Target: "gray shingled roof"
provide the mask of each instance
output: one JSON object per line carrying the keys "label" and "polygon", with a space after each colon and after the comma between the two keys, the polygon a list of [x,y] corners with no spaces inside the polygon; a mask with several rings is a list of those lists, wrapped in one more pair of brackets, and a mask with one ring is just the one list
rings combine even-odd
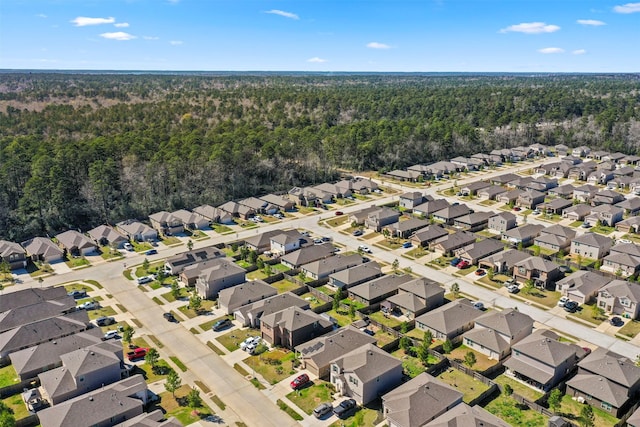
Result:
{"label": "gray shingled roof", "polygon": [[334,279],[349,286],[353,284],[358,284],[364,281],[370,280],[380,276],[382,274],[380,265],[377,262],[373,261],[353,267],[334,273],[329,276],[330,280]]}
{"label": "gray shingled roof", "polygon": [[37,255],[41,256],[46,259],[47,258],[55,256],[58,256],[62,257],[63,251],[60,247],[57,246],[54,242],[47,238],[41,237],[36,237],[22,243],[22,245],[26,251],[30,255]]}
{"label": "gray shingled roof", "polygon": [[76,248],[81,250],[97,246],[91,239],[75,230],[69,230],[67,231],[56,235],[56,238],[61,245],[69,250]]}
{"label": "gray shingled roof", "polygon": [[627,387],[631,387],[640,381],[640,367],[636,366],[631,360],[616,353],[607,350],[603,348],[598,348],[578,364],[580,368],[595,374],[601,375],[617,383]]}
{"label": "gray shingled roof", "polygon": [[547,330],[536,330],[530,335],[524,338],[519,342],[513,345],[513,349],[529,357],[537,360],[549,366],[555,367],[571,357],[575,357],[577,346],[571,344],[558,341],[558,336],[554,332]]}
{"label": "gray shingled roof", "polygon": [[277,295],[277,289],[261,280],[253,280],[233,287],[224,289],[220,291],[218,299],[220,306],[228,307],[233,309],[248,303],[262,300],[268,297]]}
{"label": "gray shingled roof", "polygon": [[510,342],[508,341],[496,331],[492,329],[480,328],[475,328],[463,334],[464,338],[472,341],[499,354],[503,353],[510,348]]}
{"label": "gray shingled roof", "polygon": [[518,311],[511,309],[507,309],[501,312],[495,311],[487,313],[477,319],[476,320],[476,324],[499,332],[505,335],[512,336],[525,329],[531,330],[534,322],[531,317]]}
{"label": "gray shingled roof", "polygon": [[599,400],[610,403],[616,407],[620,407],[625,404],[628,399],[628,390],[624,387],[609,380],[605,377],[599,375],[589,374],[578,374],[567,382],[567,386],[571,387],[578,390]]}
{"label": "gray shingled roof", "polygon": [[337,358],[354,350],[368,344],[375,344],[377,340],[352,326],[348,325],[326,335],[316,338],[296,347],[295,351],[301,354],[303,359],[311,359],[317,367],[321,367],[327,365]]}
{"label": "gray shingled roof", "polygon": [[430,242],[437,239],[449,234],[444,228],[439,225],[433,224],[419,230],[413,233],[412,237],[422,242]]}
{"label": "gray shingled roof", "polygon": [[4,332],[19,326],[40,320],[58,316],[75,308],[77,304],[72,296],[65,295],[65,297],[53,300],[49,300],[34,304],[15,308],[0,313],[0,332]]}
{"label": "gray shingled roof", "polygon": [[573,241],[587,246],[596,247],[609,246],[611,242],[610,238],[597,233],[589,232],[584,233],[584,234],[573,239]]}
{"label": "gray shingled roof", "polygon": [[281,262],[284,261],[296,267],[330,256],[334,255],[334,246],[329,243],[323,243],[325,244],[308,246],[291,252],[281,257]]}
{"label": "gray shingled roof", "polygon": [[538,256],[532,256],[527,258],[522,261],[518,262],[513,266],[518,267],[523,267],[527,270],[535,270],[543,272],[550,272],[558,269],[558,265],[551,261],[545,259]]}
{"label": "gray shingled roof", "polygon": [[537,224],[526,224],[503,232],[503,235],[507,237],[520,240],[524,240],[533,238],[539,235],[541,231],[545,228],[543,225]]}
{"label": "gray shingled roof", "polygon": [[490,413],[478,405],[471,407],[464,403],[457,405],[423,427],[511,427],[511,425]]}
{"label": "gray shingled roof", "polygon": [[416,323],[424,324],[430,328],[445,334],[455,331],[482,315],[481,311],[474,309],[472,305],[468,300],[463,298],[437,308],[416,318]]}
{"label": "gray shingled roof", "polygon": [[332,326],[332,322],[324,317],[310,310],[304,310],[296,306],[292,306],[268,315],[264,315],[261,319],[261,323],[272,328],[278,326],[285,330],[293,332],[312,324],[317,323],[323,328],[327,328]]}
{"label": "gray shingled roof", "polygon": [[260,316],[271,314],[291,306],[296,306],[302,308],[309,308],[309,302],[290,292],[286,292],[260,301],[245,305],[235,311],[239,311],[246,319],[247,315],[251,314],[255,317],[262,317]]}
{"label": "gray shingled roof", "polygon": [[363,263],[362,256],[358,254],[353,254],[349,255],[336,255],[312,262],[301,266],[300,268],[316,275],[319,277],[325,277],[335,272],[341,271],[346,269]]}
{"label": "gray shingled roof", "polygon": [[366,344],[347,353],[333,362],[339,366],[343,372],[352,372],[364,383],[371,381],[376,377],[381,376],[387,372],[396,369],[402,365],[402,361],[394,357],[372,344]]}
{"label": "gray shingled roof", "polygon": [[101,225],[88,231],[87,234],[98,243],[103,239],[104,239],[110,243],[118,243],[122,242],[127,241],[127,238],[112,227],[108,225]]}
{"label": "gray shingled roof", "polygon": [[19,290],[14,292],[4,293],[0,299],[0,313],[8,310],[35,304],[50,300],[65,299],[67,298],[67,292],[64,287],[49,287],[45,288],[28,288]]}
{"label": "gray shingled roof", "polygon": [[402,275],[400,276],[392,274],[393,275],[385,275],[365,283],[349,288],[349,292],[354,294],[366,300],[371,300],[398,289],[401,284],[407,282],[412,279],[412,276],[406,275]]}

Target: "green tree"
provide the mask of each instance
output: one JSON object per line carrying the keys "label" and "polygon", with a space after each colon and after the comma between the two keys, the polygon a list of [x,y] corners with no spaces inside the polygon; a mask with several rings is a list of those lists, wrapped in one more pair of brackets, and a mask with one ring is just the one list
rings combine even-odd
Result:
{"label": "green tree", "polygon": [[464,362],[468,367],[472,368],[477,362],[477,360],[474,352],[473,351],[469,351],[465,354],[464,358]]}
{"label": "green tree", "polygon": [[522,289],[523,293],[527,294],[531,294],[533,292],[534,286],[534,281],[531,279],[527,279],[524,284],[524,285]]}
{"label": "green tree", "polygon": [[559,410],[561,406],[561,402],[563,394],[562,393],[559,389],[553,389],[550,393],[547,399],[547,402],[552,412],[557,413]]}
{"label": "green tree", "polygon": [[13,409],[6,405],[4,402],[0,401],[0,427],[15,427],[15,418]]}
{"label": "green tree", "polygon": [[301,270],[298,275],[298,279],[299,277],[300,281],[305,282],[305,281],[307,277],[306,271],[302,270]]}
{"label": "green tree", "polygon": [[409,337],[405,336],[404,336],[400,338],[398,346],[406,353],[411,347],[411,340]]}
{"label": "green tree", "polygon": [[503,394],[505,394],[507,396],[511,396],[512,392],[513,394],[513,390],[512,388],[509,384],[505,384],[503,387]]}
{"label": "green tree", "polygon": [[352,304],[349,304],[349,310],[348,314],[351,320],[353,320],[356,316],[356,311],[355,306],[352,302]]}
{"label": "green tree", "polygon": [[238,243],[237,242],[233,242],[231,245],[231,249],[233,253],[237,252],[239,247]]}
{"label": "green tree", "polygon": [[386,239],[388,240],[390,236],[391,233],[390,232],[387,228],[383,228],[385,229],[382,229],[382,233],[385,238]]}
{"label": "green tree", "polygon": [[198,294],[196,290],[195,289],[191,292],[189,300],[189,308],[193,310],[198,314],[202,306],[202,299]]}
{"label": "green tree", "polygon": [[636,357],[635,361],[635,365],[640,367],[640,355],[639,353]]}
{"label": "green tree", "polygon": [[187,243],[187,245],[188,251],[192,251],[193,249],[194,243],[190,238]]}
{"label": "green tree", "polygon": [[456,297],[456,300],[459,296],[460,292],[460,287],[458,283],[456,282],[455,282],[452,284],[450,289],[455,299]]}
{"label": "green tree", "polygon": [[175,399],[175,391],[182,385],[181,379],[177,372],[172,368],[168,373],[167,377],[165,381],[165,387],[166,391],[170,392]]}
{"label": "green tree", "polygon": [[258,253],[254,250],[250,250],[248,256],[248,261],[252,264],[256,264],[256,262],[258,258]]}
{"label": "green tree", "polygon": [[444,342],[442,346],[442,349],[445,354],[449,354],[453,349],[453,345],[451,341],[450,341],[448,337]]}
{"label": "green tree", "polygon": [[126,324],[123,328],[122,333],[122,341],[125,343],[130,343],[134,334],[135,334],[135,330],[130,326]]}
{"label": "green tree", "polygon": [[400,326],[400,331],[402,334],[406,334],[408,332],[409,326],[408,322],[404,321],[403,321]]}
{"label": "green tree", "polygon": [[492,267],[485,271],[487,271],[487,276],[489,280],[493,280],[495,275],[495,272]]}
{"label": "green tree", "polygon": [[198,390],[194,387],[192,387],[187,397],[188,404],[190,408],[197,408],[202,406],[202,398],[201,398],[199,390]]}
{"label": "green tree", "polygon": [[150,348],[148,352],[146,353],[145,358],[144,357],[146,363],[151,367],[154,372],[156,371],[157,367],[160,357],[159,353],[156,348]]}
{"label": "green tree", "polygon": [[428,330],[424,332],[423,338],[423,342],[426,343],[427,347],[430,347],[431,343],[432,345],[433,338],[432,334],[430,330]]}
{"label": "green tree", "polygon": [[240,248],[240,256],[242,260],[246,261],[248,257],[249,253],[249,249],[244,245],[241,247]]}
{"label": "green tree", "polygon": [[424,340],[423,341],[416,349],[417,355],[419,359],[424,366],[428,366],[429,364],[429,353],[430,341]]}
{"label": "green tree", "polygon": [[150,263],[148,259],[146,258],[145,258],[142,264],[143,270],[148,273],[149,271]]}
{"label": "green tree", "polygon": [[393,272],[397,274],[399,267],[399,261],[396,257],[392,263],[392,268]]}
{"label": "green tree", "polygon": [[263,259],[261,258],[257,258],[255,266],[260,270],[263,270],[265,266],[265,263]]}
{"label": "green tree", "polygon": [[581,427],[594,427],[595,418],[592,407],[588,404],[584,404],[581,409],[579,420]]}
{"label": "green tree", "polygon": [[266,263],[265,262],[263,270],[264,274],[268,277],[272,275],[273,273],[273,269],[271,265]]}
{"label": "green tree", "polygon": [[336,292],[333,297],[332,305],[332,309],[337,312],[339,310],[340,306],[341,298],[341,294],[338,292]]}
{"label": "green tree", "polygon": [[171,284],[171,294],[174,299],[177,300],[181,297],[181,289],[177,281],[178,280],[173,280]]}

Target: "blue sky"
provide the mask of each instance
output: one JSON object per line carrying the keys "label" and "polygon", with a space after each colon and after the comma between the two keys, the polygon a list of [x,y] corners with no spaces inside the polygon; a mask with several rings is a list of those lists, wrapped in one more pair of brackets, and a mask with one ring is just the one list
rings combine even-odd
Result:
{"label": "blue sky", "polygon": [[3,0],[0,4],[0,68],[35,69],[182,70],[352,71],[491,72],[640,72],[640,2],[574,0],[215,0]]}

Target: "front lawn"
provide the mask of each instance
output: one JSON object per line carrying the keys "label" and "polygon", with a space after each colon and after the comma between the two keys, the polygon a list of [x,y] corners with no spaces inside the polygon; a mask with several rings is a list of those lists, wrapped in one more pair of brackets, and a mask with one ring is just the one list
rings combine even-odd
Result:
{"label": "front lawn", "polygon": [[101,257],[106,260],[119,259],[124,258],[124,257],[121,252],[108,246],[102,246],[104,247],[100,247]]}
{"label": "front lawn", "polygon": [[[476,283],[481,283],[479,284],[485,285],[491,288],[498,289],[502,287],[503,283],[498,282],[494,280],[489,279],[488,275],[485,275],[485,276],[476,281]],[[494,278],[495,280],[495,275]]]}
{"label": "front lawn", "polygon": [[497,203],[497,201],[488,199],[484,200],[477,203],[483,206],[491,206]]}
{"label": "front lawn", "polygon": [[227,234],[233,232],[233,230],[229,227],[225,225],[219,224],[213,224],[212,228],[213,228],[214,231],[220,234]]}
{"label": "front lawn", "polygon": [[378,419],[379,413],[377,410],[364,407],[359,407],[354,414],[343,420],[338,420],[332,423],[329,427],[348,427],[371,426],[379,425],[382,420]]}
{"label": "front lawn", "polygon": [[416,259],[425,256],[429,254],[429,251],[425,248],[421,246],[417,246],[404,254],[405,256],[410,257]]}
{"label": "front lawn", "polygon": [[548,421],[547,417],[539,413],[528,408],[527,406],[519,404],[511,397],[501,394],[485,406],[484,409],[500,418],[511,425],[522,427],[535,427],[546,426]]}
{"label": "front lawn", "polygon": [[607,317],[594,312],[592,308],[593,304],[589,305],[586,304],[579,307],[577,311],[567,317],[573,316],[588,322],[595,326],[600,325],[603,321],[607,320]]}
{"label": "front lawn", "polygon": [[606,235],[608,235],[612,233],[616,229],[613,227],[606,226],[600,225],[594,225],[590,230],[590,231],[601,234]]}
{"label": "front lawn", "polygon": [[261,334],[259,329],[249,329],[244,329],[234,330],[222,335],[217,337],[216,340],[226,348],[229,352],[233,352],[239,348],[239,344],[247,338],[251,336],[260,336]]}
{"label": "front lawn", "polygon": [[376,245],[389,250],[393,250],[397,249],[401,247],[403,243],[401,240],[391,240],[385,239],[376,243]]}
{"label": "front lawn", "polygon": [[94,320],[100,317],[104,317],[113,316],[117,314],[115,310],[110,306],[106,306],[95,310],[88,310],[87,312],[89,316],[90,320]]}
{"label": "front lawn", "polygon": [[515,393],[533,402],[535,402],[545,394],[532,388],[503,374],[497,377],[492,381],[502,386],[509,385]]}
{"label": "front lawn", "polygon": [[430,264],[440,268],[445,268],[451,265],[451,260],[453,260],[453,257],[443,257],[445,256],[434,259],[427,264]]}
{"label": "front lawn", "polygon": [[201,309],[197,312],[194,310],[189,308],[189,306],[182,306],[177,309],[189,318],[194,318],[199,315],[205,315],[211,311],[215,307],[216,303],[215,301],[207,300],[202,300]]}
{"label": "front lawn", "polygon": [[[137,370],[139,369],[143,371],[142,374],[144,377],[146,382],[149,384],[165,379],[171,369],[171,368],[165,360],[159,359],[156,365],[156,368],[154,369],[146,362],[140,365],[137,365],[135,369]],[[133,373],[139,373],[138,371]]]}
{"label": "front lawn", "polygon": [[490,387],[456,369],[451,368],[438,376],[439,379],[455,388],[459,391],[463,393],[463,400],[466,404],[471,401],[487,390]]}
{"label": "front lawn", "polygon": [[169,246],[173,246],[183,244],[181,240],[174,236],[165,236],[161,241],[164,245]]}
{"label": "front lawn", "polygon": [[203,403],[199,407],[195,408],[189,407],[187,397],[192,388],[187,385],[183,385],[179,389],[175,391],[175,398],[172,393],[166,392],[162,393],[159,395],[161,399],[159,406],[164,410],[166,419],[173,416],[183,425],[188,425],[201,420],[215,413]]}
{"label": "front lawn", "polygon": [[136,277],[141,277],[146,276],[152,273],[156,273],[164,264],[164,262],[162,261],[156,261],[158,262],[150,263],[146,269],[144,268],[144,264],[139,265],[136,269],[135,272]]}
{"label": "front lawn", "polygon": [[205,331],[206,331],[210,330],[215,323],[226,318],[228,318],[233,321],[233,316],[229,315],[224,315],[226,316],[217,317],[213,319],[211,319],[199,325],[199,327]]}
{"label": "front lawn", "polygon": [[69,258],[69,256],[65,262],[69,268],[74,268],[91,265],[90,264],[89,262],[86,258],[82,257],[73,257]]}
{"label": "front lawn", "polygon": [[628,321],[618,332],[620,334],[628,337],[633,338],[639,333],[640,333],[640,322],[633,320],[632,321]]}
{"label": "front lawn", "polygon": [[519,293],[517,295],[523,298],[537,303],[549,308],[552,308],[556,306],[561,294],[560,292],[543,289],[534,288],[529,294],[523,290]]}
{"label": "front lawn", "polygon": [[348,216],[344,215],[339,217],[332,219],[326,221],[326,224],[331,227],[336,227],[346,223],[349,219]]}
{"label": "front lawn", "polygon": [[286,395],[287,398],[306,413],[311,415],[313,411],[320,403],[332,401],[333,386],[329,383],[316,380],[312,386],[306,387],[299,390],[293,391]]}
{"label": "front lawn", "polygon": [[266,381],[273,385],[283,380],[294,373],[293,366],[293,362],[295,359],[295,353],[293,352],[280,350],[272,350],[272,351],[258,355],[252,356],[245,360],[246,364],[253,369],[256,374],[260,374]]}

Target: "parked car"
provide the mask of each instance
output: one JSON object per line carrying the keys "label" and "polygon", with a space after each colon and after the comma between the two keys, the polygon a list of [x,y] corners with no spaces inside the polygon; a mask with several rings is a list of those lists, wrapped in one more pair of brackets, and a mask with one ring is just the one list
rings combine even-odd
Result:
{"label": "parked car", "polygon": [[154,279],[150,276],[144,276],[136,279],[138,285],[149,283],[151,283]]}
{"label": "parked car", "polygon": [[216,322],[211,328],[215,331],[219,331],[221,330],[232,326],[232,323],[230,319],[226,318]]}
{"label": "parked car", "polygon": [[166,312],[168,313],[163,313],[163,316],[167,321],[172,322],[177,322],[177,320],[174,315],[170,312]]}
{"label": "parked car", "polygon": [[475,275],[482,276],[486,274],[486,271],[483,269],[478,269],[475,271]]}
{"label": "parked car", "polygon": [[321,404],[314,409],[313,413],[316,418],[320,418],[326,414],[331,412],[333,409],[333,407],[331,403],[326,402]]}
{"label": "parked car", "polygon": [[408,241],[402,244],[402,248],[410,248],[412,247],[412,243]]}
{"label": "parked car", "polygon": [[314,239],[313,243],[315,244],[313,245],[319,245],[324,243],[323,240],[318,238],[319,239]]}
{"label": "parked car", "polygon": [[459,264],[461,260],[459,257],[456,257],[452,259],[450,263],[451,266],[457,266],[458,262]]}
{"label": "parked car", "polygon": [[517,211],[515,212],[521,211],[521,208],[516,206],[516,207],[513,208],[513,211]]}
{"label": "parked car", "polygon": [[339,418],[345,417],[349,412],[357,406],[357,402],[353,399],[345,399],[347,400],[343,400],[340,404],[335,407],[333,411],[335,415]]}
{"label": "parked car", "polygon": [[532,212],[533,215],[537,215],[541,214],[541,211],[537,209]]}
{"label": "parked car", "polygon": [[99,303],[96,301],[87,301],[77,306],[77,309],[82,310],[94,310],[98,308],[99,308]]}
{"label": "parked car", "polygon": [[515,293],[519,292],[520,289],[518,285],[514,283],[507,286],[507,291],[510,293]]}
{"label": "parked car", "polygon": [[336,216],[340,216],[344,214],[342,211],[336,211],[335,214]]}
{"label": "parked car", "polygon": [[578,310],[579,305],[577,302],[569,300],[570,301],[565,302],[564,307],[563,305],[564,310],[568,312],[573,313]]}
{"label": "parked car", "polygon": [[581,226],[581,228],[585,228],[586,229],[591,228],[591,225],[588,223],[584,222]]}
{"label": "parked car", "polygon": [[351,234],[354,236],[359,236],[363,235],[363,231],[359,229],[357,230],[356,230]]}
{"label": "parked car", "polygon": [[568,274],[572,273],[572,271],[570,267],[566,265],[560,265],[558,268],[560,272],[565,273],[563,274]]}
{"label": "parked car", "polygon": [[464,269],[470,266],[470,263],[464,260],[462,260],[455,266],[459,269]]}
{"label": "parked car", "polygon": [[68,291],[68,296],[70,296],[74,298],[75,299],[79,299],[87,297],[87,292],[84,290],[73,290],[69,292]]}
{"label": "parked car", "polygon": [[253,355],[260,342],[254,342],[246,346],[245,351],[250,354]]}
{"label": "parked car", "polygon": [[619,239],[618,238],[617,243],[622,244],[627,244],[632,243],[631,240],[627,239]]}
{"label": "parked car", "polygon": [[98,318],[95,321],[97,326],[101,327],[106,326],[108,326],[116,323],[115,319],[112,317],[107,317],[103,316]]}
{"label": "parked car", "polygon": [[332,239],[330,237],[324,236],[321,238],[322,242],[330,242]]}
{"label": "parked car", "polygon": [[483,303],[479,301],[473,303],[473,308],[479,310],[484,310],[484,308],[485,308]]}
{"label": "parked car", "polygon": [[358,249],[365,253],[371,253],[371,249],[367,246],[363,245],[359,245]]}
{"label": "parked car", "polygon": [[105,333],[102,339],[103,340],[115,339],[119,337],[118,332],[119,331],[111,330]]}
{"label": "parked car", "polygon": [[127,352],[127,357],[129,361],[133,361],[139,359],[144,358],[149,350],[149,348],[148,348],[139,347],[129,352]]}
{"label": "parked car", "polygon": [[148,255],[154,255],[158,253],[159,252],[155,249],[152,249],[148,250],[143,254]]}
{"label": "parked car", "polygon": [[617,316],[615,316],[610,319],[610,324],[614,326],[619,327],[624,325],[624,321],[619,317]]}
{"label": "parked car", "polygon": [[241,350],[246,350],[248,346],[253,345],[251,344],[256,344],[260,343],[262,337],[258,336],[252,336],[254,337],[249,337],[244,340],[239,346]]}
{"label": "parked car", "polygon": [[564,296],[562,296],[559,300],[557,304],[558,306],[563,307],[564,307],[565,304],[571,300],[568,297]]}
{"label": "parked car", "polygon": [[126,244],[125,242],[123,246],[125,250],[130,251],[130,252],[134,250],[134,248],[132,244],[128,242]]}
{"label": "parked car", "polygon": [[296,390],[301,388],[308,383],[309,383],[310,380],[307,374],[301,374],[293,380],[291,381],[290,385],[292,389]]}

